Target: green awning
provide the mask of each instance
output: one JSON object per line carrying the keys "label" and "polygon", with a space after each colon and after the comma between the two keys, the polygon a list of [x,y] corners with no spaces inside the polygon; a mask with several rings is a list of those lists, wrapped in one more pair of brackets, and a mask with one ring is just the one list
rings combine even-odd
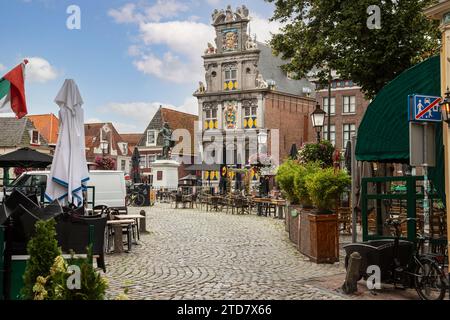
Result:
{"label": "green awning", "polygon": [[424,61],[405,71],[385,86],[370,104],[358,129],[356,151],[356,157],[358,161],[368,161],[402,163],[409,163],[409,130],[407,104],[408,95],[413,94],[419,94],[440,96],[440,56],[435,56]]}
{"label": "green awning", "polygon": [[[409,143],[408,102],[408,94],[418,94],[440,96],[440,56],[434,56],[416,65],[402,73],[384,87],[370,104],[359,127],[357,135],[356,155],[357,161],[363,161],[397,163],[409,163]],[[443,160],[442,125],[438,124],[436,132],[436,168],[430,168],[429,175],[439,193],[443,194],[443,178],[444,173]]]}

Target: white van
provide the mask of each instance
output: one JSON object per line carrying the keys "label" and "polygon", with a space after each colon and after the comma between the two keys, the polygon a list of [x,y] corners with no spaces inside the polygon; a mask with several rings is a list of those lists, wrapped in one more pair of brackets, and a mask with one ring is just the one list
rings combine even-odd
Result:
{"label": "white van", "polygon": [[[94,201],[95,206],[100,205],[105,205],[109,207],[125,207],[126,187],[125,174],[121,171],[108,171],[94,170],[89,172],[89,176],[88,187],[95,186],[95,197],[94,197],[92,188],[88,188],[88,202]],[[45,190],[45,187],[50,174],[50,171],[28,171],[30,172],[25,172],[19,177],[8,187],[3,190],[0,194],[0,202],[3,200],[4,194],[9,195],[12,191],[14,187],[24,192],[36,192],[40,195],[40,190]],[[92,207],[91,203],[88,207]]]}

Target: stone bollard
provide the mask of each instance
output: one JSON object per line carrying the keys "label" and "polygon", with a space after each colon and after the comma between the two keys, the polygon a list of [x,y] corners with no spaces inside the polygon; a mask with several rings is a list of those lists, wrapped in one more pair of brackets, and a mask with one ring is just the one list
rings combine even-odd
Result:
{"label": "stone bollard", "polygon": [[353,252],[350,256],[349,258],[347,270],[346,279],[342,287],[342,290],[347,294],[351,294],[357,292],[357,283],[360,277],[361,255],[357,252]]}
{"label": "stone bollard", "polygon": [[140,213],[140,215],[145,217],[144,219],[140,219],[139,227],[140,233],[148,233],[147,229],[146,228],[146,223],[147,219],[146,218],[146,214],[145,210],[141,210]]}

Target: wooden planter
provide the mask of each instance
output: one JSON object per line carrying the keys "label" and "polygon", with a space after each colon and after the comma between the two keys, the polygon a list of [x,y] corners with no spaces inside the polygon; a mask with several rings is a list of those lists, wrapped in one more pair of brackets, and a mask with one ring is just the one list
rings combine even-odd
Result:
{"label": "wooden planter", "polygon": [[[297,205],[290,205],[289,208],[288,215],[290,216],[289,219],[289,237],[292,242],[298,247],[299,235],[300,223],[299,225],[301,210],[301,206]],[[292,216],[293,212],[297,211],[297,214],[294,218],[293,214]]]}
{"label": "wooden planter", "polygon": [[337,214],[316,214],[310,213],[308,217],[310,237],[309,252],[305,253],[313,262],[320,263],[334,263],[339,261],[339,243],[338,220]]}

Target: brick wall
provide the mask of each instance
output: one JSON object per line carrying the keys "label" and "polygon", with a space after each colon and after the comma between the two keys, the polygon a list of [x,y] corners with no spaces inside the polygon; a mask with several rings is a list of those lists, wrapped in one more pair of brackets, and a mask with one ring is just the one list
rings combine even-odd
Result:
{"label": "brick wall", "polygon": [[265,111],[264,116],[265,128],[270,129],[279,129],[280,149],[280,162],[289,155],[292,144],[296,144],[298,148],[304,143],[314,141],[316,136],[310,122],[310,114],[315,106],[315,99],[309,98],[297,97],[280,93],[270,92],[265,95]]}
{"label": "brick wall", "polygon": [[[344,124],[355,124],[357,130],[361,122],[365,112],[369,103],[365,98],[363,94],[358,87],[351,87],[353,88],[332,89],[331,96],[336,98],[335,107],[335,115],[331,115],[331,125],[335,125],[336,133],[336,147],[340,149],[346,148],[343,144],[343,128]],[[354,114],[343,114],[343,96],[355,96],[356,104],[356,109]],[[323,109],[323,97],[328,98],[328,90],[322,90],[317,93],[317,100]],[[327,124],[327,117],[324,123]],[[326,140],[327,136],[324,137]]]}

